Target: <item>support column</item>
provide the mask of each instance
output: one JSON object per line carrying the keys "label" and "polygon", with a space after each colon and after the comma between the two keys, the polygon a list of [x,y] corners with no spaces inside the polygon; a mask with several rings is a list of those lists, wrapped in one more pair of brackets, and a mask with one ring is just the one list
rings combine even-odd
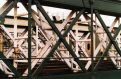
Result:
{"label": "support column", "polygon": [[32,46],[31,42],[32,38],[32,34],[31,29],[32,31],[31,27],[32,29],[32,18],[31,20],[32,14],[32,9],[31,8],[32,0],[28,0],[28,79],[32,79],[31,66],[31,51],[32,53],[31,48],[31,44]]}
{"label": "support column", "polygon": [[14,59],[14,62],[13,63],[15,68],[17,68],[17,65],[15,61],[17,58],[17,52],[18,54],[17,49],[17,1],[15,0],[14,9],[14,57],[13,55]]}
{"label": "support column", "polygon": [[92,70],[93,72],[93,67],[94,65],[93,63],[94,59],[93,61],[94,48],[94,40],[93,40],[94,38],[94,34],[93,29],[94,31],[93,22],[93,0],[89,0],[91,11],[91,24],[90,22],[91,30],[91,56],[92,66]]}
{"label": "support column", "polygon": [[91,75],[92,73],[91,79],[94,79],[94,75],[93,71],[94,65],[94,39],[93,41],[94,37],[94,33],[93,20],[93,2],[94,4],[93,0],[89,0],[90,6],[91,11],[90,9],[91,13],[91,25],[90,23],[91,29],[91,63],[92,61],[91,69],[92,70],[91,73],[92,71]]}
{"label": "support column", "polygon": [[3,36],[1,32],[0,33],[0,52],[3,52]]}

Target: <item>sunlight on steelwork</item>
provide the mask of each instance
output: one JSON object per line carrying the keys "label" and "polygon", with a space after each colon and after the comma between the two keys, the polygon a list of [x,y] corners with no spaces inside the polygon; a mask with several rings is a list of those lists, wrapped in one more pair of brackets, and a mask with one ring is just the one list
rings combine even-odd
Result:
{"label": "sunlight on steelwork", "polygon": [[75,78],[79,79],[83,78],[84,79],[120,79],[121,75],[118,73],[121,73],[120,69],[121,69],[121,21],[120,15],[121,17],[121,11],[120,9],[121,5],[120,0],[74,0],[76,1],[70,0],[0,0],[0,79],[8,79],[8,78],[12,79],[16,78],[25,79],[40,79],[38,78],[47,79],[71,79]]}

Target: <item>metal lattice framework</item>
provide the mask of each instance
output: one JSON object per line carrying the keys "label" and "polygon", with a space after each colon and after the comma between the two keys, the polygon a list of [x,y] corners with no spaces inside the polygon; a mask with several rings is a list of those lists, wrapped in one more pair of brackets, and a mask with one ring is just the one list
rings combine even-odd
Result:
{"label": "metal lattice framework", "polygon": [[[0,8],[0,64],[0,74],[4,74],[3,78],[11,77],[14,78],[26,78],[30,79],[37,78],[43,78],[47,79],[56,78],[61,79],[65,78],[68,79],[72,78],[87,79],[93,78],[98,79],[113,78],[117,77],[120,79],[121,59],[121,35],[120,31],[121,29],[120,20],[121,12],[120,8],[121,4],[119,1],[107,0],[94,0],[96,1],[90,0],[76,0],[75,2],[72,0],[25,0],[7,0],[5,4]],[[44,71],[43,70],[46,65],[48,61],[55,61],[53,60],[64,62],[71,71],[72,75],[66,74],[68,75],[52,76],[40,74]],[[70,9],[71,11],[64,21],[53,21],[43,8],[43,5],[55,7],[62,8]],[[109,15],[115,17],[114,21],[113,21],[111,26],[108,27],[101,16],[101,14]],[[27,17],[21,17],[26,14],[18,14],[17,11],[18,8],[17,5],[18,2],[22,3],[22,4],[28,12],[26,13]],[[104,70],[106,63],[112,63],[111,66],[115,69],[110,69],[116,71],[106,71]],[[7,16],[8,12],[12,9],[14,9],[14,16]],[[30,8],[34,5],[36,6],[37,10]],[[103,63],[104,68],[100,69]],[[103,75],[104,77],[100,77]],[[25,67],[23,65],[24,63]]]}

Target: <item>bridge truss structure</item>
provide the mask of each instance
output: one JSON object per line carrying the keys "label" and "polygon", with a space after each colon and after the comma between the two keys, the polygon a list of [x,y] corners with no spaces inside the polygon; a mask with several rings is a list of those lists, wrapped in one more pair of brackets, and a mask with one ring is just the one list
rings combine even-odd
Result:
{"label": "bridge truss structure", "polygon": [[[120,79],[121,75],[120,76],[121,62],[121,24],[120,20],[121,12],[120,7],[121,9],[121,2],[117,0],[6,0],[6,2],[0,9],[0,74],[0,78],[25,79],[75,79],[73,78],[82,79]],[[56,17],[53,21],[43,7],[43,6],[47,6],[60,8],[72,10],[71,11],[66,18],[66,19],[58,21]],[[65,71],[61,72],[57,69],[45,70],[50,66],[46,64],[48,63],[52,64],[54,62],[58,63],[61,62],[67,66],[62,69]],[[107,26],[101,15],[106,15],[115,17],[114,21],[113,21],[111,26]],[[17,13],[18,8],[17,4],[20,3],[24,6],[28,13],[24,14],[23,13],[19,14]],[[11,16],[6,15],[13,9],[15,15]],[[66,71],[66,67],[71,70],[67,73],[63,73]],[[34,6],[38,9],[36,10],[31,8]],[[28,17],[21,17],[25,15]]]}

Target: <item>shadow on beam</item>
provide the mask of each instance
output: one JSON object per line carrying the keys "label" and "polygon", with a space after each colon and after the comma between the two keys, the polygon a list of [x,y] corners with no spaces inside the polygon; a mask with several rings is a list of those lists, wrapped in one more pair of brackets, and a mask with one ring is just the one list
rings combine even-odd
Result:
{"label": "shadow on beam", "polygon": [[8,79],[8,75],[7,75],[2,71],[0,69],[0,79]]}
{"label": "shadow on beam", "polygon": [[32,79],[121,79],[121,70],[116,70],[114,71],[103,71],[91,73],[92,72],[87,73],[73,74],[64,75],[60,75],[52,76],[53,75],[49,76],[37,76]]}

